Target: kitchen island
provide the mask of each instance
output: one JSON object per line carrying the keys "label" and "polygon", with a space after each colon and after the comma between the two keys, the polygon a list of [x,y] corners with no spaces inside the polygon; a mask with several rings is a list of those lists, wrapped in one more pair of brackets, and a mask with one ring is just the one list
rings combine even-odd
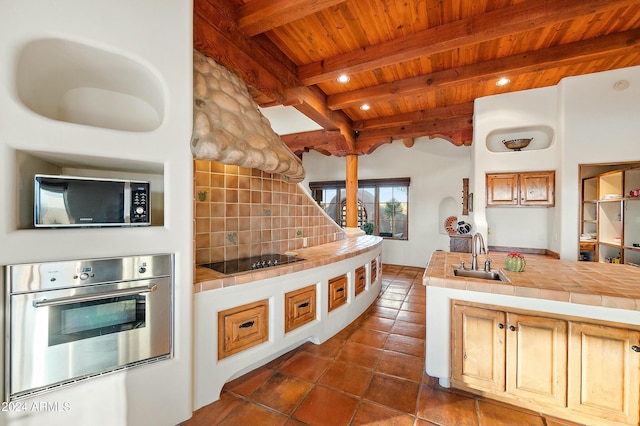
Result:
{"label": "kitchen island", "polygon": [[[585,424],[638,424],[640,385],[640,269],[633,266],[559,260],[537,255],[526,255],[527,266],[523,272],[502,271],[509,281],[488,280],[455,276],[453,270],[463,262],[470,264],[471,254],[434,252],[425,271],[423,281],[427,288],[426,372],[445,387],[454,387]],[[493,271],[503,267],[506,253],[490,253]],[[478,264],[483,266],[486,256],[478,255]]]}
{"label": "kitchen island", "polygon": [[329,243],[297,250],[295,255],[305,260],[228,275],[201,267],[196,268],[196,281],[194,285],[194,410],[219,399],[221,390],[226,382],[266,363],[308,341],[322,343],[340,331],[364,312],[378,296],[381,286],[381,259],[382,237],[360,235]]}

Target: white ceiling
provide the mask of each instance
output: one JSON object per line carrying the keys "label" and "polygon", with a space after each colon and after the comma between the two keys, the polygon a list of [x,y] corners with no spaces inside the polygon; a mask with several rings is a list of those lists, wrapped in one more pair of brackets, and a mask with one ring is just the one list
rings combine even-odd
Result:
{"label": "white ceiling", "polygon": [[259,108],[260,112],[268,119],[274,132],[281,136],[284,135],[310,131],[319,130],[323,128],[291,106],[272,106],[274,107],[263,108]]}

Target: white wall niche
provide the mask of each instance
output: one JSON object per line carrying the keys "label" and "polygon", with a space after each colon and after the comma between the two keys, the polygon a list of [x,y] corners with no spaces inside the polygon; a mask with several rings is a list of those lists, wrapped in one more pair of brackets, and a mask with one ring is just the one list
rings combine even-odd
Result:
{"label": "white wall niche", "polygon": [[[489,151],[498,153],[509,152],[521,152],[535,150],[540,150],[549,148],[553,140],[554,135],[554,131],[550,126],[544,125],[535,125],[531,126],[497,129],[492,131],[487,135],[486,142],[486,146]],[[518,151],[511,150],[504,145],[503,141],[517,139],[528,139],[533,138],[528,146]]]}
{"label": "white wall niche", "polygon": [[24,105],[37,114],[58,121],[80,124],[95,127],[134,132],[147,132],[157,129],[164,120],[165,103],[163,85],[155,73],[147,66],[131,58],[95,47],[67,40],[51,38],[32,41],[23,46],[18,55],[15,70],[15,79],[18,97]]}
{"label": "white wall niche", "polygon": [[34,229],[34,179],[36,174],[66,175],[99,178],[127,179],[149,181],[151,192],[150,198],[151,226],[164,226],[164,164],[159,164],[132,160],[112,159],[82,155],[16,150],[15,154],[16,162],[16,195],[13,199],[17,200],[15,228],[19,230]]}

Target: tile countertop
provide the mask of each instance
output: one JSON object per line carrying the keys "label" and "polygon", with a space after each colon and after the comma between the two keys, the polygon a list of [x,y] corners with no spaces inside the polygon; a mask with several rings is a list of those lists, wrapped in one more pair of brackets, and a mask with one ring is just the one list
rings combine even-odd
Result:
{"label": "tile countertop", "polygon": [[196,266],[194,288],[194,293],[252,282],[318,267],[350,258],[374,249],[382,244],[382,237],[367,235],[347,237],[345,239],[317,246],[300,249],[295,251],[298,256],[306,260],[280,266],[239,273],[231,275],[226,275],[204,267]]}
{"label": "tile countertop", "polygon": [[[526,265],[524,272],[512,272],[504,270],[504,259],[508,253],[491,251],[488,255],[492,262],[492,270],[502,269],[511,283],[453,276],[453,267],[464,261],[466,266],[471,264],[471,254],[436,251],[432,254],[423,277],[423,285],[456,289],[550,300],[588,305],[631,310],[640,310],[640,268],[626,265],[560,260],[541,255],[525,255]],[[478,265],[484,265],[485,255],[478,255]]]}

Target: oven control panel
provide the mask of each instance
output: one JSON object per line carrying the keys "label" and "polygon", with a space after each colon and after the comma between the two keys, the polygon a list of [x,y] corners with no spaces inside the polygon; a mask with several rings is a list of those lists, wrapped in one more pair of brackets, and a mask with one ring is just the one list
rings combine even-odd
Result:
{"label": "oven control panel", "polygon": [[11,265],[7,267],[11,285],[10,293],[17,293],[96,284],[171,276],[173,264],[173,256],[169,254],[160,254],[158,255],[149,255],[112,258],[89,259],[55,262],[46,262],[31,264],[23,264]]}

